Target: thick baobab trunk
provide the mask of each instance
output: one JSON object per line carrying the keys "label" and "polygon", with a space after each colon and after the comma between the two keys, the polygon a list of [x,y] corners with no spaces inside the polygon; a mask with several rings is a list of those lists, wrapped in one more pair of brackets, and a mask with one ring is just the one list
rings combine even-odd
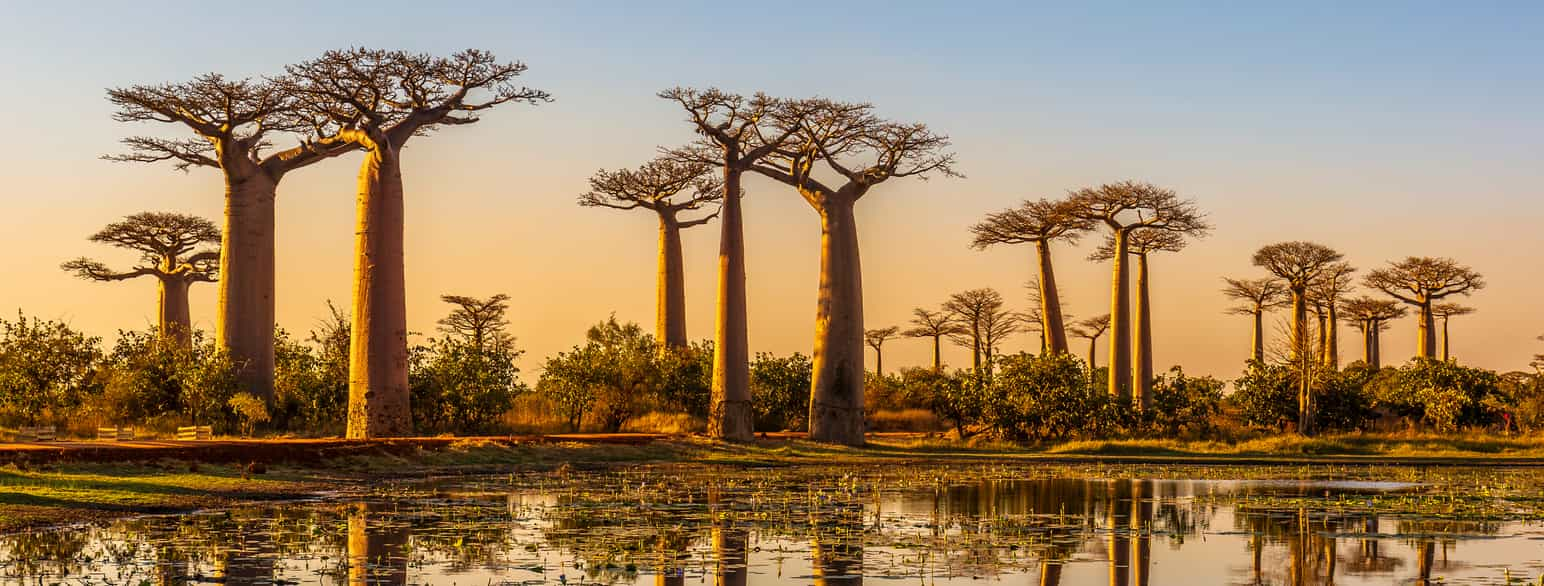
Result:
{"label": "thick baobab trunk", "polygon": [[179,346],[187,349],[191,344],[191,321],[189,303],[189,290],[192,282],[184,277],[175,276],[163,276],[158,279],[159,314],[158,319],[158,335],[169,341],[173,341]]}
{"label": "thick baobab trunk", "polygon": [[1152,353],[1151,315],[1148,261],[1147,253],[1137,254],[1138,266],[1136,285],[1137,290],[1135,313],[1136,313],[1134,358],[1133,403],[1139,410],[1145,411],[1151,407],[1154,371]]}
{"label": "thick baobab trunk", "polygon": [[1317,339],[1318,344],[1317,349],[1317,357],[1319,365],[1327,363],[1327,322],[1326,315],[1322,306],[1316,305],[1315,310],[1315,314],[1317,321],[1317,330],[1318,334]]}
{"label": "thick baobab trunk", "polygon": [[1311,364],[1308,353],[1307,326],[1307,310],[1304,291],[1296,288],[1292,293],[1292,347],[1290,353],[1294,368],[1298,370],[1298,415],[1297,428],[1299,433],[1306,434],[1311,433],[1313,414],[1310,374],[1307,367]]}
{"label": "thick baobab trunk", "polygon": [[407,334],[405,294],[405,264],[403,247],[404,197],[400,168],[400,153],[395,145],[383,144],[368,150],[359,175],[351,342],[350,347],[350,390],[347,434],[349,438],[369,438],[407,435],[413,430],[409,404]]}
{"label": "thick baobab trunk", "polygon": [[748,441],[753,439],[747,330],[746,280],[740,186],[741,172],[727,163],[724,168],[724,197],[721,209],[721,236],[718,266],[717,310],[715,330],[715,348],[712,384],[712,404],[709,422],[709,434],[712,438],[734,441]]}
{"label": "thick baobab trunk", "polygon": [[656,334],[658,341],[668,348],[683,348],[687,346],[684,274],[680,229],[673,212],[660,211],[659,243]]}
{"label": "thick baobab trunk", "polygon": [[1050,251],[1048,242],[1042,240],[1036,242],[1041,304],[1043,350],[1059,354],[1068,353],[1068,345]]}
{"label": "thick baobab trunk", "polygon": [[1307,320],[1307,309],[1303,291],[1292,290],[1291,347],[1289,353],[1291,360],[1295,365],[1300,363],[1306,350]]}
{"label": "thick baobab trunk", "polygon": [[1381,369],[1381,338],[1382,320],[1372,322],[1373,330],[1371,336],[1372,341],[1371,358],[1372,356],[1371,365],[1376,369]]}
{"label": "thick baobab trunk", "polygon": [[1417,356],[1421,358],[1431,359],[1436,357],[1435,321],[1431,302],[1428,300],[1419,305],[1418,324],[1418,333]]}
{"label": "thick baobab trunk", "polygon": [[876,375],[882,377],[883,375],[883,371],[882,350],[880,347],[876,347],[876,369],[875,371]]}
{"label": "thick baobab trunk", "polygon": [[1339,325],[1336,304],[1332,302],[1326,307],[1327,324],[1325,334],[1325,348],[1324,365],[1330,370],[1338,370],[1339,364],[1338,331]]}
{"label": "thick baobab trunk", "polygon": [[933,371],[936,373],[941,372],[941,336],[933,336],[933,356]]}
{"label": "thick baobab trunk", "polygon": [[861,270],[853,199],[826,198],[820,211],[822,227],[820,277],[817,305],[809,419],[811,440],[860,446],[864,441],[864,341]]}
{"label": "thick baobab trunk", "polygon": [[1131,362],[1132,336],[1130,317],[1130,280],[1127,259],[1129,253],[1128,232],[1122,228],[1114,232],[1115,242],[1112,275],[1112,287],[1110,321],[1110,346],[1108,376],[1108,391],[1121,403],[1129,404],[1131,399],[1132,366]]}
{"label": "thick baobab trunk", "polygon": [[1251,360],[1255,362],[1263,362],[1264,358],[1263,316],[1263,309],[1257,306],[1252,313],[1253,323]]}
{"label": "thick baobab trunk", "polygon": [[1441,320],[1441,339],[1440,343],[1441,359],[1444,361],[1450,361],[1449,342],[1449,318],[1445,315]]}
{"label": "thick baobab trunk", "polygon": [[982,373],[982,346],[980,329],[978,323],[972,323],[972,357],[973,373],[980,380]]}
{"label": "thick baobab trunk", "polygon": [[238,366],[238,388],[271,403],[274,393],[275,271],[275,206],[276,182],[259,170],[252,170],[240,179],[230,179],[228,173],[225,216],[220,262],[217,337],[221,346]]}
{"label": "thick baobab trunk", "polygon": [[1376,368],[1374,351],[1375,343],[1375,322],[1368,320],[1363,322],[1361,329],[1363,337],[1363,363],[1371,367]]}
{"label": "thick baobab trunk", "polygon": [[1088,353],[1088,365],[1091,377],[1096,369],[1096,365],[1095,361],[1096,357],[1097,338],[1090,338]]}

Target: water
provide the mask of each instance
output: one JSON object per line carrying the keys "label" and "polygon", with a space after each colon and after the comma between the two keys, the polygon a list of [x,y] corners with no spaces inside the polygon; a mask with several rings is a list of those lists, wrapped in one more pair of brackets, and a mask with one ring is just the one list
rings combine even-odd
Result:
{"label": "water", "polygon": [[[906,585],[985,583],[1044,584],[1498,584],[1537,578],[1544,570],[1538,477],[1527,471],[1326,470],[925,467],[899,465],[868,468],[719,469],[696,467],[641,468],[608,472],[536,473],[400,484],[310,502],[275,504],[186,515],[144,517],[0,537],[0,582],[35,584],[539,584],[792,584],[861,585],[864,580]],[[1281,479],[1307,473],[1313,480]]]}

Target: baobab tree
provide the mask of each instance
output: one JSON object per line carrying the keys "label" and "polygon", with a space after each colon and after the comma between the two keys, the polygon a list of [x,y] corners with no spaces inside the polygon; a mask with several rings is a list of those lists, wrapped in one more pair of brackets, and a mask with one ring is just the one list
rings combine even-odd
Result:
{"label": "baobab tree", "polygon": [[1096,368],[1096,356],[1097,340],[1108,330],[1110,321],[1108,314],[1079,320],[1070,331],[1076,336],[1089,340],[1089,346],[1087,360],[1091,374]]}
{"label": "baobab tree", "polygon": [[1073,215],[1067,200],[1025,200],[1019,207],[990,214],[982,221],[972,226],[973,248],[984,249],[995,244],[1023,244],[1030,243],[1035,244],[1038,293],[1038,309],[1046,350],[1055,353],[1068,353],[1066,332],[1050,250],[1052,241],[1075,242],[1084,232],[1092,228],[1092,222]]}
{"label": "baobab tree", "polygon": [[1210,228],[1192,202],[1181,198],[1172,191],[1147,183],[1124,181],[1074,191],[1069,201],[1069,213],[1075,217],[1108,227],[1112,238],[1112,276],[1110,358],[1108,391],[1119,400],[1129,403],[1132,397],[1132,343],[1130,273],[1127,261],[1130,254],[1130,237],[1133,231],[1147,229],[1198,235],[1203,234]]}
{"label": "baobab tree", "polygon": [[[1151,406],[1154,371],[1152,353],[1151,303],[1149,257],[1153,252],[1177,252],[1183,249],[1187,243],[1182,232],[1147,228],[1131,230],[1127,237],[1127,250],[1137,261],[1136,292],[1133,359],[1134,364],[1133,404],[1143,411]],[[1107,236],[1102,246],[1090,255],[1090,260],[1101,261],[1113,259],[1116,249],[1115,237],[1111,234]],[[1185,233],[1201,235],[1205,233],[1206,226],[1199,226]]]}
{"label": "baobab tree", "polygon": [[[661,157],[634,170],[600,171],[590,179],[591,190],[579,197],[579,205],[625,210],[644,209],[654,212],[659,222],[659,243],[657,276],[656,337],[666,348],[683,348],[687,347],[684,269],[680,230],[705,224],[718,215],[717,203],[723,200],[722,184],[711,176],[712,167],[708,164]],[[713,212],[690,218],[682,218],[680,214],[699,210],[714,204]]]}
{"label": "baobab tree", "polygon": [[1432,313],[1435,318],[1441,320],[1441,337],[1440,344],[1442,360],[1447,361],[1451,359],[1449,343],[1449,321],[1450,317],[1469,315],[1475,313],[1477,309],[1455,303],[1439,303],[1432,306]]}
{"label": "baobab tree", "polygon": [[102,262],[83,257],[63,263],[60,267],[85,279],[97,281],[120,281],[146,276],[156,277],[158,284],[158,335],[185,347],[191,343],[191,321],[189,309],[189,289],[193,283],[217,281],[219,252],[204,246],[220,243],[221,233],[213,222],[196,216],[174,213],[142,212],[110,224],[90,237],[90,241],[135,251],[141,255],[138,263],[126,271],[114,271]]}
{"label": "baobab tree", "polygon": [[513,81],[527,70],[520,62],[501,62],[488,52],[470,49],[445,57],[406,52],[357,48],[329,51],[319,58],[286,67],[280,86],[298,102],[301,114],[319,129],[365,153],[359,172],[355,248],[348,438],[363,438],[404,435],[413,430],[409,406],[405,268],[403,245],[405,196],[401,170],[403,149],[410,139],[446,126],[468,125],[480,121],[480,112],[508,103],[533,104],[551,100],[546,92],[515,85]]}
{"label": "baobab tree", "polygon": [[881,183],[901,177],[957,176],[948,138],[932,131],[924,124],[887,121],[872,114],[872,106],[819,99],[801,100],[796,112],[786,112],[778,124],[793,131],[793,139],[773,150],[770,156],[750,166],[755,172],[791,187],[819,214],[821,226],[820,273],[817,300],[809,430],[811,439],[853,445],[863,443],[864,374],[862,280],[855,210],[856,203]]}
{"label": "baobab tree", "polygon": [[1004,320],[995,316],[1006,313],[1004,307],[1004,300],[1000,293],[990,288],[968,290],[954,294],[943,304],[943,308],[958,326],[957,331],[950,336],[951,341],[960,346],[971,348],[973,373],[979,378],[982,374],[982,363],[984,351],[984,340],[992,334],[988,331],[990,325]]}
{"label": "baobab tree", "polygon": [[443,332],[467,341],[479,350],[487,350],[490,345],[497,343],[513,343],[513,337],[505,331],[510,323],[506,317],[510,296],[501,293],[485,298],[456,295],[441,295],[441,301],[456,306],[447,316],[437,321],[438,328]]}
{"label": "baobab tree", "polygon": [[[204,74],[185,82],[109,89],[108,100],[117,108],[112,118],[121,122],[152,122],[182,126],[193,134],[193,138],[131,137],[122,140],[129,152],[103,158],[123,162],[170,162],[182,172],[199,166],[220,169],[224,178],[225,211],[220,251],[216,335],[219,344],[240,367],[238,381],[241,389],[271,402],[274,393],[275,269],[275,202],[278,184],[288,173],[351,149],[347,144],[298,121],[294,98],[275,82],[249,79],[231,80],[217,74]],[[271,146],[289,136],[298,139],[292,147],[275,149]]]}
{"label": "baobab tree", "polygon": [[680,105],[701,140],[692,147],[670,151],[669,155],[683,160],[714,165],[722,170],[722,191],[715,328],[714,360],[708,433],[712,438],[746,442],[753,439],[747,327],[746,276],[744,252],[741,179],[751,166],[784,145],[799,125],[784,123],[780,129],[771,126],[774,117],[785,121],[798,118],[789,103],[760,94],[748,97],[713,89],[674,88],[660,92],[658,96]]}
{"label": "baobab tree", "polygon": [[931,338],[932,344],[933,371],[938,373],[942,371],[941,354],[941,338],[948,336],[961,334],[964,330],[949,311],[933,311],[922,308],[914,308],[911,322],[912,327],[904,331],[902,335],[919,338]]}
{"label": "baobab tree", "polygon": [[1232,314],[1252,316],[1253,320],[1251,351],[1250,360],[1254,362],[1264,362],[1263,316],[1266,311],[1282,306],[1288,300],[1288,291],[1281,281],[1273,278],[1247,279],[1223,278],[1226,285],[1221,292],[1229,298],[1242,303],[1228,310]]}
{"label": "baobab tree", "polygon": [[1281,279],[1290,294],[1291,304],[1290,333],[1290,360],[1298,370],[1298,400],[1299,404],[1298,429],[1301,433],[1311,433],[1314,404],[1309,373],[1313,362],[1308,351],[1309,344],[1306,317],[1309,286],[1344,255],[1324,245],[1303,241],[1292,241],[1268,245],[1258,250],[1253,257],[1253,263]]}
{"label": "baobab tree", "polygon": [[1352,277],[1356,269],[1344,261],[1327,266],[1315,280],[1310,283],[1309,292],[1309,301],[1314,307],[1319,319],[1319,360],[1326,369],[1335,370],[1339,368],[1338,331],[1339,327],[1338,310],[1344,296],[1350,292],[1354,285]]}
{"label": "baobab tree", "polygon": [[1434,304],[1445,298],[1457,295],[1467,295],[1486,286],[1480,273],[1449,258],[1409,257],[1403,260],[1390,263],[1388,267],[1370,272],[1364,279],[1364,285],[1417,308],[1418,326],[1417,356],[1426,359],[1435,358],[1436,348]]}
{"label": "baobab tree", "polygon": [[876,354],[876,365],[875,374],[879,376],[883,376],[882,348],[885,342],[896,337],[900,330],[899,327],[893,326],[883,328],[866,330],[864,338],[867,345],[875,350]]}
{"label": "baobab tree", "polygon": [[1389,328],[1388,321],[1402,317],[1407,313],[1406,309],[1393,300],[1377,299],[1366,296],[1344,300],[1342,308],[1346,316],[1351,319],[1363,337],[1363,363],[1374,369],[1381,368],[1381,332]]}

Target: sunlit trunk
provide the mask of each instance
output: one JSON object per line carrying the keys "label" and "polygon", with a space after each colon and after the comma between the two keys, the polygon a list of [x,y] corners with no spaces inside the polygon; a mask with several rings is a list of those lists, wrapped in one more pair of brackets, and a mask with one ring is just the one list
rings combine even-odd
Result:
{"label": "sunlit trunk", "polygon": [[712,383],[712,406],[708,425],[710,438],[734,441],[750,441],[753,437],[748,348],[746,283],[741,196],[741,171],[734,168],[731,152],[724,168],[724,196],[721,209],[721,237],[718,264],[717,312],[715,323],[715,347]]}
{"label": "sunlit trunk", "polygon": [[191,321],[189,303],[189,290],[192,282],[180,276],[162,276],[158,281],[158,335],[163,336],[177,345],[185,348],[191,346]]}
{"label": "sunlit trunk", "polygon": [[1293,365],[1297,369],[1298,403],[1298,413],[1297,428],[1299,433],[1307,434],[1312,432],[1313,409],[1311,391],[1310,370],[1311,361],[1308,352],[1307,310],[1304,290],[1294,289],[1292,293],[1292,345],[1290,353]]}
{"label": "sunlit trunk", "polygon": [[1264,358],[1263,315],[1263,309],[1256,307],[1252,313],[1253,320],[1251,361],[1259,362],[1263,362]]}
{"label": "sunlit trunk", "polygon": [[1316,305],[1315,310],[1318,331],[1317,342],[1317,364],[1327,364],[1327,318],[1323,307]]}
{"label": "sunlit trunk", "polygon": [[982,376],[982,345],[979,321],[971,323],[972,333],[972,358],[973,372],[978,379]]}
{"label": "sunlit trunk", "polygon": [[1424,586],[1431,584],[1431,578],[1434,562],[1435,542],[1430,540],[1424,540],[1417,547],[1417,567],[1418,579],[1417,584]]}
{"label": "sunlit trunk", "polygon": [[1133,487],[1133,505],[1130,525],[1135,543],[1132,550],[1132,573],[1134,586],[1149,586],[1151,555],[1151,533],[1143,528],[1149,522],[1153,514],[1151,498],[1151,481],[1143,480],[1136,480],[1131,482]]}
{"label": "sunlit trunk", "polygon": [[405,525],[378,520],[372,524],[370,506],[365,504],[351,505],[347,523],[347,550],[348,584],[352,586],[399,586],[407,584],[408,548],[409,538]]}
{"label": "sunlit trunk", "polygon": [[218,314],[216,336],[221,346],[238,366],[238,385],[240,389],[271,402],[273,397],[274,369],[275,295],[275,202],[276,182],[256,168],[243,171],[241,180],[233,179],[227,169],[226,204],[220,263]]}
{"label": "sunlit trunk", "polygon": [[1418,322],[1418,333],[1417,356],[1423,358],[1431,359],[1436,357],[1436,341],[1434,316],[1431,303],[1428,299],[1419,305]]}
{"label": "sunlit trunk", "polygon": [[1440,347],[1441,357],[1444,362],[1450,360],[1449,341],[1449,318],[1445,315],[1441,320],[1441,334]]}
{"label": "sunlit trunk", "polygon": [[932,340],[933,344],[932,348],[933,370],[936,373],[941,372],[941,336],[933,336]]}
{"label": "sunlit trunk", "polygon": [[1376,322],[1372,320],[1363,320],[1361,327],[1361,331],[1363,339],[1363,355],[1362,359],[1363,363],[1371,367],[1376,368],[1374,351],[1375,343],[1375,332]]}
{"label": "sunlit trunk", "polygon": [[1151,407],[1154,371],[1152,353],[1151,310],[1150,286],[1147,253],[1141,253],[1137,255],[1138,266],[1136,284],[1136,308],[1134,361],[1135,363],[1133,387],[1134,394],[1133,403],[1139,410],[1146,411]]}
{"label": "sunlit trunk", "polygon": [[668,348],[685,348],[688,344],[686,330],[686,312],[683,257],[679,224],[671,211],[659,211],[659,246],[657,296],[656,336],[658,341]]}
{"label": "sunlit trunk", "polygon": [[1339,329],[1337,308],[1335,303],[1330,303],[1327,308],[1327,323],[1325,348],[1325,366],[1331,370],[1338,370],[1339,364],[1338,329]]}
{"label": "sunlit trunk", "polygon": [[1371,352],[1372,358],[1371,363],[1374,368],[1381,368],[1381,342],[1382,320],[1375,320],[1372,325],[1373,329],[1371,334],[1372,340],[1372,347]]}
{"label": "sunlit trunk", "polygon": [[1068,345],[1055,275],[1048,242],[1044,240],[1036,241],[1037,260],[1040,277],[1039,282],[1040,288],[1043,342],[1046,350],[1052,353],[1068,353]]}
{"label": "sunlit trunk", "polygon": [[1129,251],[1128,232],[1122,228],[1114,231],[1115,242],[1112,273],[1112,287],[1110,321],[1110,345],[1108,375],[1108,392],[1123,404],[1129,404],[1131,400],[1132,365],[1131,361],[1132,337],[1130,318],[1130,278],[1127,262]]}
{"label": "sunlit trunk", "polygon": [[875,347],[876,355],[876,369],[875,371],[876,375],[882,377],[883,373],[882,348],[880,347]]}
{"label": "sunlit trunk", "polygon": [[854,201],[837,196],[826,199],[820,211],[822,226],[820,276],[817,304],[809,421],[811,440],[861,446],[864,440],[863,408],[864,404],[864,341],[861,273],[857,233],[853,211]]}
{"label": "sunlit trunk", "polygon": [[1130,480],[1116,480],[1109,482],[1107,508],[1109,535],[1108,542],[1109,586],[1128,586],[1130,577],[1130,540],[1127,527],[1131,518],[1129,492]]}
{"label": "sunlit trunk", "polygon": [[395,145],[381,144],[368,150],[359,173],[352,323],[350,353],[350,397],[347,435],[351,438],[403,436],[412,432],[412,423],[409,405],[407,333],[405,295],[404,222],[404,198],[399,153]]}
{"label": "sunlit trunk", "polygon": [[726,526],[730,522],[725,521],[715,525],[712,530],[712,542],[717,561],[714,583],[715,586],[746,586],[748,578],[748,572],[746,552],[748,537],[746,531]]}
{"label": "sunlit trunk", "polygon": [[1088,353],[1088,365],[1091,375],[1096,368],[1095,358],[1096,360],[1097,337],[1093,338],[1090,338]]}

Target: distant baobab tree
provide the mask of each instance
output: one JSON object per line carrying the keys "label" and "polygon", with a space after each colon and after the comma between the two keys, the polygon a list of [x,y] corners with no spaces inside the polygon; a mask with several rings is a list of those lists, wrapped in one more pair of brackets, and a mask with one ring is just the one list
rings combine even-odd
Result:
{"label": "distant baobab tree", "polygon": [[551,100],[546,92],[515,85],[513,81],[527,70],[523,63],[498,61],[490,52],[469,49],[446,57],[407,52],[358,48],[326,52],[319,58],[286,67],[281,86],[298,102],[301,114],[324,132],[364,152],[359,174],[355,249],[348,438],[400,436],[413,431],[409,404],[404,235],[404,190],[401,168],[403,149],[409,140],[445,126],[469,125],[479,121],[479,113],[508,102],[532,104]]}
{"label": "distant baobab tree", "polygon": [[1404,307],[1400,306],[1396,301],[1364,296],[1343,301],[1344,314],[1353,322],[1363,336],[1363,362],[1370,367],[1376,369],[1381,368],[1381,332],[1389,328],[1388,321],[1402,317],[1407,313]]}
{"label": "distant baobab tree", "polygon": [[470,342],[478,351],[489,350],[492,345],[498,343],[513,343],[513,337],[505,331],[510,322],[505,318],[510,297],[506,294],[497,294],[487,298],[456,295],[441,295],[441,301],[456,306],[447,316],[437,321],[439,330]]}
{"label": "distant baobab tree", "polygon": [[1101,315],[1078,321],[1070,330],[1076,337],[1088,339],[1089,343],[1087,361],[1091,374],[1096,368],[1096,356],[1097,340],[1109,329],[1109,315]]}
{"label": "distant baobab tree", "polygon": [[821,226],[820,273],[817,300],[809,430],[811,439],[853,445],[864,443],[863,316],[862,275],[854,205],[878,185],[892,179],[912,177],[955,176],[953,154],[948,152],[949,140],[920,123],[901,123],[878,118],[870,105],[818,99],[799,100],[796,111],[785,111],[780,126],[794,129],[793,139],[750,167],[756,172],[791,187],[819,214]]}
{"label": "distant baobab tree", "polygon": [[[1140,409],[1145,410],[1151,407],[1154,379],[1149,259],[1150,254],[1156,252],[1179,252],[1187,245],[1183,232],[1142,228],[1133,230],[1127,235],[1127,247],[1129,252],[1137,261],[1135,320],[1133,335],[1135,339],[1133,360],[1135,364],[1133,386],[1133,403]],[[1116,245],[1113,235],[1107,235],[1104,244],[1090,255],[1090,260],[1101,261],[1114,259]],[[1197,235],[1205,234],[1205,225],[1186,232]]]}
{"label": "distant baobab tree", "polygon": [[1229,298],[1243,303],[1230,309],[1228,313],[1252,316],[1253,320],[1251,351],[1250,360],[1256,362],[1264,362],[1264,346],[1263,316],[1266,311],[1282,306],[1288,301],[1288,289],[1278,280],[1273,278],[1245,279],[1224,278],[1226,285],[1222,291]]}
{"label": "distant baobab tree", "polygon": [[953,315],[947,311],[933,311],[922,308],[914,308],[911,323],[912,327],[904,331],[902,335],[919,338],[931,338],[932,344],[932,367],[934,372],[941,372],[942,368],[941,357],[941,339],[947,336],[963,334],[963,329]]}
{"label": "distant baobab tree", "polygon": [[1038,309],[1046,350],[1055,353],[1068,353],[1066,330],[1050,250],[1051,242],[1059,240],[1073,243],[1086,231],[1092,228],[1092,222],[1073,215],[1066,200],[1026,200],[1018,207],[990,214],[982,221],[970,227],[974,237],[972,246],[979,249],[999,244],[1034,244],[1036,251],[1036,283],[1038,287]]}
{"label": "distant baobab tree", "polygon": [[970,348],[972,352],[972,371],[978,378],[983,374],[983,356],[989,360],[985,346],[986,341],[991,337],[990,326],[1005,319],[997,317],[1008,312],[1003,308],[1004,300],[1000,293],[990,288],[968,290],[954,294],[944,303],[943,308],[958,326],[957,331],[949,337],[957,345]]}
{"label": "distant baobab tree", "polygon": [[1141,229],[1175,232],[1183,234],[1203,234],[1210,228],[1192,201],[1180,198],[1172,191],[1147,183],[1124,181],[1074,191],[1068,204],[1072,216],[1109,227],[1113,239],[1110,356],[1108,383],[1109,392],[1120,401],[1128,403],[1132,400],[1132,341],[1130,275],[1128,264],[1132,232]]}
{"label": "distant baobab tree", "polygon": [[1456,295],[1467,295],[1486,286],[1480,273],[1449,258],[1408,257],[1403,260],[1390,263],[1388,267],[1370,272],[1364,279],[1364,284],[1402,302],[1416,307],[1418,320],[1417,357],[1430,359],[1436,358],[1436,346],[1434,304],[1445,298]]}
{"label": "distant baobab tree", "polygon": [[1350,292],[1354,285],[1351,276],[1357,271],[1349,263],[1339,262],[1328,266],[1309,286],[1309,301],[1314,307],[1319,319],[1319,360],[1326,369],[1335,370],[1339,368],[1339,355],[1338,334],[1339,328],[1338,311],[1344,296]]}
{"label": "distant baobab tree", "polygon": [[894,338],[900,331],[898,327],[894,326],[883,328],[866,330],[864,338],[867,345],[875,350],[876,354],[876,365],[875,374],[883,377],[882,346],[889,340]]}
{"label": "distant baobab tree", "polygon": [[[216,338],[235,363],[242,365],[238,377],[240,389],[271,402],[274,396],[275,266],[275,200],[278,183],[289,173],[350,149],[333,137],[320,135],[293,116],[295,100],[277,84],[263,80],[230,80],[218,74],[204,74],[182,83],[134,86],[107,90],[109,100],[117,109],[112,118],[121,122],[153,122],[178,125],[190,130],[194,138],[129,137],[123,140],[129,153],[104,157],[116,161],[149,163],[171,161],[179,171],[197,167],[219,168],[224,176],[225,213],[219,267]],[[275,149],[271,146],[286,136],[299,138],[295,146]]]}
{"label": "distant baobab tree", "polygon": [[191,343],[192,329],[189,306],[189,288],[195,282],[213,282],[217,280],[219,252],[204,247],[219,244],[221,232],[212,221],[194,216],[175,213],[144,212],[129,216],[123,220],[110,224],[90,237],[91,241],[140,252],[140,261],[127,271],[114,271],[102,262],[83,257],[63,263],[60,267],[85,279],[97,281],[119,281],[150,275],[157,279],[159,292],[157,333],[185,347]]}
{"label": "distant baobab tree", "polygon": [[1449,321],[1450,317],[1469,315],[1475,313],[1477,309],[1455,303],[1441,303],[1432,305],[1432,313],[1435,318],[1441,320],[1441,336],[1440,345],[1441,359],[1446,361],[1451,359],[1449,343]]}
{"label": "distant baobab tree", "polygon": [[1342,258],[1342,254],[1326,246],[1306,241],[1292,241],[1268,245],[1258,250],[1253,257],[1253,263],[1281,279],[1290,293],[1291,305],[1289,355],[1290,361],[1298,371],[1299,396],[1298,429],[1300,433],[1311,433],[1314,408],[1313,386],[1308,375],[1314,362],[1308,350],[1309,346],[1307,319],[1308,291],[1313,282]]}
{"label": "distant baobab tree", "polygon": [[722,170],[722,197],[711,403],[708,431],[710,437],[735,441],[753,440],[747,324],[746,276],[741,202],[743,174],[754,164],[783,146],[797,128],[796,124],[773,128],[773,118],[786,119],[789,103],[760,94],[747,97],[710,88],[702,90],[678,87],[660,92],[659,97],[676,103],[686,112],[688,121],[702,139],[692,147],[671,151],[669,155],[683,160],[714,165]]}
{"label": "distant baobab tree", "polygon": [[700,210],[723,200],[722,184],[712,176],[713,168],[708,164],[661,157],[633,170],[599,171],[589,181],[591,190],[579,197],[579,205],[626,210],[643,208],[653,212],[659,221],[656,318],[656,337],[666,348],[683,348],[687,347],[685,290],[681,230],[707,223],[719,214],[717,207],[710,213],[690,218],[681,218],[682,213]]}

